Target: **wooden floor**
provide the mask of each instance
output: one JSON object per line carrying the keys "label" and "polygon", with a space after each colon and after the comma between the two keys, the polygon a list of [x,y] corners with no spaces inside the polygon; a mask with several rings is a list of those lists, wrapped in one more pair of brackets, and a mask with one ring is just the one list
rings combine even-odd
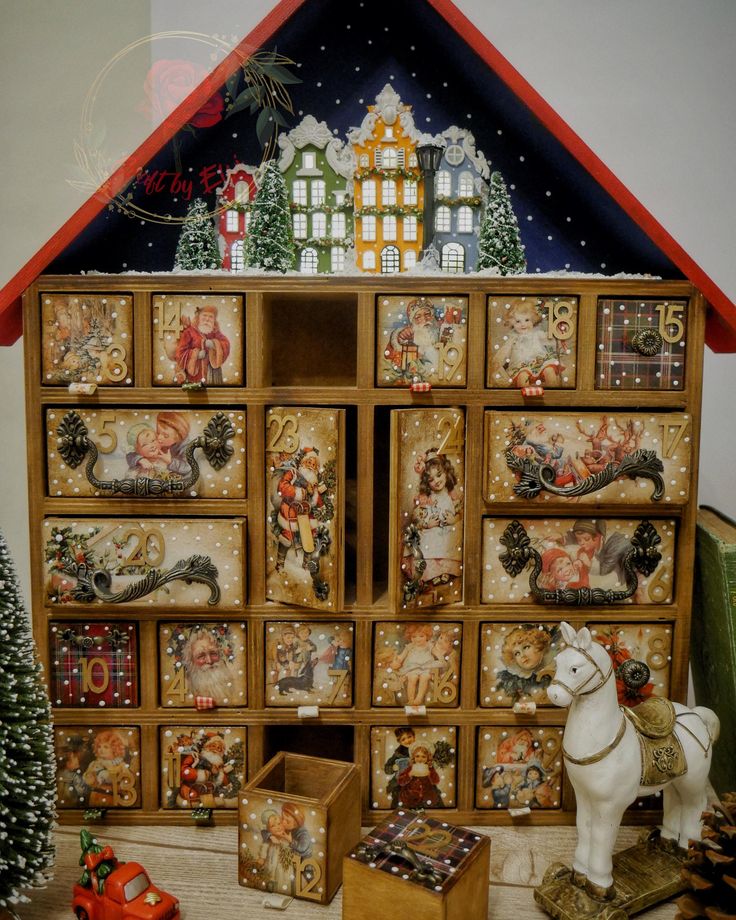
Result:
{"label": "wooden floor", "polygon": [[[134,827],[98,828],[101,841],[112,845],[119,859],[141,861],[155,883],[181,899],[182,920],[273,920],[280,912],[262,908],[263,894],[239,887],[236,880],[236,827],[216,828]],[[500,920],[529,920],[546,916],[533,902],[533,887],[539,883],[548,865],[556,860],[570,862],[575,843],[575,829],[570,827],[477,829],[492,836],[488,916]],[[79,832],[74,827],[60,827],[56,833],[57,851],[56,878],[47,888],[33,893],[32,903],[20,906],[18,914],[24,920],[69,920],[72,886],[79,876]],[[341,891],[327,908],[294,899],[283,914],[288,920],[336,920],[342,916]],[[647,920],[673,920],[677,908],[668,902],[638,916]],[[616,850],[636,842],[642,828],[621,828]]]}

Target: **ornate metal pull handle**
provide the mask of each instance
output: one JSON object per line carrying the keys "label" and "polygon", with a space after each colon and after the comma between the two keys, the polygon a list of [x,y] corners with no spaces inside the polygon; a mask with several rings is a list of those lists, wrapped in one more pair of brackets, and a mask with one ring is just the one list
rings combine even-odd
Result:
{"label": "ornate metal pull handle", "polygon": [[508,575],[515,578],[531,563],[533,567],[529,581],[530,591],[536,600],[546,604],[558,604],[584,606],[595,605],[608,605],[623,601],[633,596],[638,586],[637,571],[648,577],[655,570],[661,559],[661,554],[656,548],[662,540],[650,521],[640,521],[631,540],[631,547],[623,557],[622,562],[626,578],[626,588],[622,590],[606,589],[592,587],[545,589],[539,586],[538,578],[542,570],[542,559],[540,553],[531,545],[531,541],[524,527],[518,520],[514,520],[506,528],[499,541],[507,550],[498,556]]}
{"label": "ornate metal pull handle", "polygon": [[189,490],[199,478],[200,468],[194,457],[195,450],[201,449],[210,465],[216,470],[222,469],[235,452],[229,440],[235,435],[235,429],[223,412],[216,413],[209,421],[202,434],[187,446],[184,458],[190,469],[189,476],[180,480],[165,480],[143,477],[106,481],[98,479],[93,472],[99,456],[97,447],[89,437],[87,427],[75,410],[71,410],[65,414],[57,429],[57,448],[65,463],[72,469],[76,469],[88,454],[85,472],[87,480],[97,490],[119,495],[132,495],[136,497],[161,496],[183,493]]}
{"label": "ornate metal pull handle", "polygon": [[210,589],[209,605],[214,607],[219,601],[221,592],[217,580],[219,572],[208,556],[194,555],[176,563],[172,568],[167,571],[153,569],[138,581],[117,592],[111,592],[112,576],[106,569],[91,569],[84,563],[70,563],[64,566],[63,571],[75,579],[76,583],[69,591],[76,602],[89,603],[99,600],[111,604],[123,603],[137,600],[168,583],[178,580],[183,580],[188,584],[194,582],[206,584]]}
{"label": "ornate metal pull handle", "polygon": [[378,844],[370,845],[363,843],[358,845],[356,853],[359,858],[367,862],[374,862],[379,855],[397,856],[409,863],[412,867],[410,879],[435,886],[441,885],[443,878],[431,865],[429,861],[421,857],[405,842],[397,840]]}
{"label": "ornate metal pull handle", "polygon": [[577,497],[597,491],[624,476],[634,479],[640,477],[650,479],[654,484],[651,501],[660,501],[664,494],[663,464],[655,451],[642,449],[637,450],[626,456],[619,462],[610,462],[600,471],[569,487],[555,486],[554,481],[558,473],[551,464],[538,463],[526,457],[518,457],[510,447],[504,454],[509,469],[521,477],[514,487],[515,494],[525,499],[535,498],[542,490],[565,497]]}

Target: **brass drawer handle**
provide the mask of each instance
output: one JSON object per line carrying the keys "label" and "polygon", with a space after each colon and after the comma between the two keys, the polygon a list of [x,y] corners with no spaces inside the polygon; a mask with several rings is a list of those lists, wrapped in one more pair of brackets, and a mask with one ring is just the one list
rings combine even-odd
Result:
{"label": "brass drawer handle", "polygon": [[621,590],[590,587],[545,589],[537,583],[543,567],[541,554],[534,548],[524,527],[518,520],[514,520],[506,528],[499,541],[507,550],[498,556],[508,575],[515,579],[530,563],[532,567],[529,579],[530,592],[537,601],[546,604],[559,604],[580,606],[609,605],[623,601],[633,596],[638,586],[637,572],[647,576],[652,574],[661,560],[661,553],[656,549],[662,540],[653,525],[648,521],[640,521],[631,540],[631,546],[621,560],[626,579],[626,588]]}
{"label": "brass drawer handle", "polygon": [[223,412],[216,413],[209,421],[202,434],[187,446],[184,457],[191,471],[184,480],[166,480],[144,477],[106,481],[98,479],[93,472],[98,459],[98,448],[88,436],[87,427],[76,411],[72,410],[65,414],[57,429],[57,448],[65,463],[72,469],[76,469],[88,454],[85,472],[87,480],[97,490],[117,495],[131,495],[135,497],[165,496],[187,492],[196,482],[200,474],[200,468],[194,457],[195,450],[201,449],[210,465],[216,470],[223,469],[235,451],[229,440],[235,435],[235,429]]}
{"label": "brass drawer handle", "polygon": [[654,450],[639,449],[627,455],[619,462],[610,462],[600,471],[570,486],[557,486],[553,484],[558,472],[549,464],[536,462],[527,457],[520,457],[513,451],[514,444],[504,453],[508,469],[519,474],[520,479],[514,486],[514,493],[524,499],[534,499],[542,490],[565,497],[576,497],[597,491],[624,476],[634,479],[640,477],[650,479],[654,484],[651,501],[660,501],[664,494],[663,463]]}
{"label": "brass drawer handle", "polygon": [[207,605],[214,606],[219,602],[221,592],[218,582],[218,571],[209,556],[194,555],[176,563],[172,568],[166,571],[153,569],[138,581],[117,592],[111,592],[112,575],[105,569],[90,569],[86,563],[66,563],[61,571],[74,578],[76,582],[69,592],[76,602],[91,603],[97,600],[110,604],[124,603],[137,600],[176,580],[183,580],[188,584],[195,582],[206,584],[211,590]]}

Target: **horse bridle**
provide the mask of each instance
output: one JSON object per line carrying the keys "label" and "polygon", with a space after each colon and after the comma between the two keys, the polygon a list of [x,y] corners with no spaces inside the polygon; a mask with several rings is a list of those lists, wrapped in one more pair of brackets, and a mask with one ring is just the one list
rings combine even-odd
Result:
{"label": "horse bridle", "polygon": [[[612,662],[609,671],[605,675],[598,664],[591,655],[575,645],[574,649],[593,665],[594,671],[574,690],[556,677],[551,681],[550,686],[557,685],[564,689],[573,699],[577,697],[591,694],[603,687],[613,675],[614,671]],[[581,758],[575,758],[568,753],[562,744],[562,751],[564,759],[576,765],[589,765],[600,761],[618,746],[625,732],[626,724],[626,716],[622,714],[621,723],[614,739],[602,749],[594,754]],[[585,690],[584,689],[597,674],[601,680],[596,685]]]}

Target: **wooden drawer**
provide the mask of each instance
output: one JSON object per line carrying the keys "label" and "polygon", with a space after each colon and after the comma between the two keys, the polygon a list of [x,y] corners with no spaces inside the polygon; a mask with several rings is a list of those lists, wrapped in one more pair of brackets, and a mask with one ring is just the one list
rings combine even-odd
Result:
{"label": "wooden drawer", "polygon": [[676,523],[673,519],[589,518],[582,517],[508,518],[485,517],[483,523],[481,604],[532,604],[549,605],[563,602],[584,605],[621,603],[643,605],[672,603],[673,593]]}
{"label": "wooden drawer", "polygon": [[202,726],[165,725],[160,728],[160,774],[161,778],[160,803],[162,809],[181,809],[208,808],[220,810],[237,809],[238,795],[246,780],[246,728],[238,726]]}
{"label": "wooden drawer", "polygon": [[574,296],[504,295],[488,295],[487,387],[506,389],[538,385],[548,389],[574,389],[577,382],[576,360],[579,298]]}
{"label": "wooden drawer", "polygon": [[141,808],[141,740],[139,727],[96,725],[70,725],[55,728],[54,736],[57,770],[57,809],[112,808]]}
{"label": "wooden drawer", "polygon": [[562,805],[562,747],[563,727],[522,726],[504,726],[482,726],[478,728],[477,770],[475,804],[478,809],[503,809],[528,807],[532,809],[559,810]]}
{"label": "wooden drawer", "polygon": [[246,492],[245,436],[246,412],[228,409],[142,408],[81,408],[75,409],[51,408],[46,410],[48,494],[53,497],[162,497],[244,499]]}
{"label": "wooden drawer", "polygon": [[582,503],[685,505],[689,498],[692,428],[691,416],[680,413],[608,412],[492,411],[485,413],[485,479],[484,496],[487,502],[528,502],[557,504],[573,499]]}
{"label": "wooden drawer", "polygon": [[408,808],[455,808],[457,800],[457,729],[451,726],[399,725],[394,727],[372,727],[370,740],[371,758],[371,808],[380,810],[394,809],[402,805]]}
{"label": "wooden drawer", "polygon": [[67,386],[72,383],[93,384],[97,386],[132,386],[134,381],[133,346],[133,299],[130,293],[88,293],[77,291],[73,293],[41,292],[41,386]]}
{"label": "wooden drawer", "polygon": [[247,629],[245,623],[196,620],[158,623],[159,651],[160,705],[166,708],[184,708],[196,706],[198,701],[208,701],[209,709],[215,706],[224,708],[241,707],[247,705]]}
{"label": "wooden drawer", "polygon": [[684,300],[657,300],[649,298],[599,298],[597,310],[596,388],[603,390],[669,390],[684,391],[685,378],[688,301]]}
{"label": "wooden drawer", "polygon": [[245,519],[147,519],[140,521],[128,518],[46,518],[43,523],[43,557],[45,561],[44,600],[47,605],[74,608],[104,605],[136,604],[144,608],[243,610],[246,600]]}

